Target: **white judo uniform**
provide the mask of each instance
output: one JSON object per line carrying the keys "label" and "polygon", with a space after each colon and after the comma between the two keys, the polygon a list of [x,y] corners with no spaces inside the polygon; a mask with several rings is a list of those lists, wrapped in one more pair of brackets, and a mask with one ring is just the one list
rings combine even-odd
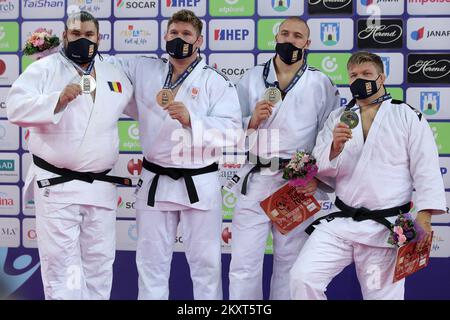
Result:
{"label": "white judo uniform", "polygon": [[[260,202],[286,183],[280,170],[271,173],[270,170],[263,169],[250,175],[246,195],[240,194],[242,179],[236,187],[238,199],[235,209],[232,224],[232,257],[229,276],[230,280],[230,300],[263,299],[262,282],[264,253],[267,239],[271,230],[273,235],[273,270],[270,294],[270,299],[289,299],[289,272],[307,236],[303,229],[309,224],[310,219],[284,236],[275,228],[260,206]],[[313,68],[307,67],[301,78],[287,94],[283,100],[278,102],[273,109],[271,117],[261,123],[257,131],[259,141],[250,147],[250,152],[266,159],[274,157],[289,159],[296,151],[303,150],[312,153],[317,135],[332,110],[340,106],[340,98],[338,90],[327,76]],[[263,99],[266,89],[263,77],[264,65],[259,65],[246,72],[238,84],[237,88],[242,110],[244,127],[246,130],[257,102]],[[277,80],[273,62],[271,61],[267,81],[272,84]],[[318,191],[316,197],[325,197],[327,195]],[[241,171],[246,172],[251,164],[247,164]]]}
{"label": "white judo uniform", "polygon": [[[318,177],[326,181],[334,181],[336,195],[347,205],[355,208],[364,207],[371,210],[386,209],[402,205],[411,201],[413,188],[416,190],[415,207],[417,211],[429,209],[446,210],[444,186],[439,168],[438,153],[432,132],[425,118],[406,104],[390,99],[382,102],[364,142],[361,122],[352,131],[352,139],[348,141],[340,155],[331,161],[329,159],[333,131],[338,122],[343,109],[334,111],[319,134],[313,154],[317,157],[319,169]],[[392,284],[397,250],[387,243],[390,232],[385,226],[372,220],[358,222],[350,218],[336,218],[330,221],[322,220],[305,244],[291,271],[291,291],[293,299],[325,299],[325,290],[330,281],[348,265],[354,262],[364,299],[404,299],[404,279]],[[396,216],[387,218],[391,222],[395,222]]]}
{"label": "white judo uniform", "polygon": [[[178,225],[181,221],[181,229],[186,257],[190,267],[195,299],[222,299],[221,270],[221,242],[220,238],[222,222],[220,181],[217,172],[196,175],[192,177],[200,201],[192,203],[189,198],[184,178],[175,179],[160,174],[156,191],[154,207],[147,205],[150,186],[155,176],[153,172],[143,169],[141,177],[141,187],[137,189],[136,209],[138,230],[138,239],[136,260],[139,276],[139,299],[168,299],[169,293],[168,283],[173,249]],[[162,89],[169,70],[169,63],[163,60],[144,57],[132,59],[119,59],[111,57],[109,61],[122,67],[134,86],[139,115],[140,139],[145,159],[162,167],[183,168],[201,168],[217,162],[221,156],[221,147],[234,145],[233,138],[226,142],[223,138],[228,129],[235,132],[242,131],[241,115],[235,86],[215,70],[209,68],[202,59],[179,87],[174,100],[184,103],[190,114],[192,128],[186,129],[177,121],[173,119],[156,103],[156,95]],[[181,162],[177,155],[181,152],[189,156]],[[184,148],[180,143],[182,134],[186,138]],[[210,152],[216,147],[216,152]]]}
{"label": "white judo uniform", "polygon": [[[54,166],[81,172],[101,172],[112,168],[118,158],[118,148],[119,142],[117,121],[131,100],[133,93],[131,84],[125,75],[118,68],[97,59],[95,63],[96,80],[95,103],[90,94],[84,94],[71,101],[63,111],[53,114],[62,90],[70,83],[77,83],[80,78],[75,68],[59,52],[31,64],[13,84],[6,100],[8,121],[31,130],[28,145],[31,154],[38,156]],[[31,163],[25,184],[23,200],[25,203],[34,197],[36,209],[36,226],[43,284],[46,299],[109,299],[112,282],[112,266],[115,255],[115,223],[117,203],[117,193],[115,184],[99,181],[91,183],[75,180],[38,189],[37,181],[59,176],[42,169]],[[121,85],[121,92],[114,92],[109,84]]]}

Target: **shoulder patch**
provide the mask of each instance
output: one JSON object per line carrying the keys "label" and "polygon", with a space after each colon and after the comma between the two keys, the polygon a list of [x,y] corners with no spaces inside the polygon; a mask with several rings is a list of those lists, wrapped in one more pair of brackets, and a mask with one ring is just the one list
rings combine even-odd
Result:
{"label": "shoulder patch", "polygon": [[394,99],[392,99],[391,102],[393,104],[395,104],[399,105],[404,104],[408,106],[411,110],[415,112],[421,122],[423,114],[421,112],[410,105],[400,100]]}
{"label": "shoulder patch", "polygon": [[332,86],[336,86],[335,84],[328,75],[327,75],[320,70],[312,66],[309,66],[309,64],[307,69],[310,71],[314,71],[319,72],[325,75],[328,79],[332,85]]}
{"label": "shoulder patch", "polygon": [[206,65],[202,68],[205,70],[209,69],[214,71],[222,77],[228,82],[230,82],[230,81],[227,76],[218,70],[208,65]]}

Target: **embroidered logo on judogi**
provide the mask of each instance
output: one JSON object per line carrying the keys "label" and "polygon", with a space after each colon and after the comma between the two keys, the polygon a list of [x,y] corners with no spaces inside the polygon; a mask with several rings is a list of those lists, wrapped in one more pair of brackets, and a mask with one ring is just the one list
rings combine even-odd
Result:
{"label": "embroidered logo on judogi", "polygon": [[191,91],[191,95],[194,100],[198,95],[199,91],[199,88],[196,87],[192,87]]}
{"label": "embroidered logo on judogi", "polygon": [[111,91],[119,93],[122,93],[122,87],[120,82],[112,82],[108,81],[108,84]]}

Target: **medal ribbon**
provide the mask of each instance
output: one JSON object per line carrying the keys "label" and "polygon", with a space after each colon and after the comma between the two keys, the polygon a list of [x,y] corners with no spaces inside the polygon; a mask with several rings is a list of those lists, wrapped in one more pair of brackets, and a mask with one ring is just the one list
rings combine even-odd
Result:
{"label": "medal ribbon", "polygon": [[169,70],[167,75],[166,78],[163,89],[169,89],[173,90],[174,89],[184,81],[194,69],[201,60],[201,58],[199,58],[189,65],[183,73],[177,80],[175,83],[171,84],[171,80],[173,75],[173,68],[171,64],[169,62]]}
{"label": "medal ribbon", "polygon": [[306,62],[304,62],[293,79],[291,81],[284,91],[280,89],[278,81],[274,83],[269,83],[267,80],[270,69],[270,64],[273,59],[270,59],[265,63],[263,73],[263,77],[266,88],[272,87],[276,87],[282,92],[284,96],[291,90],[300,79],[306,70],[307,66]]}
{"label": "medal ribbon", "polygon": [[95,60],[94,58],[89,64],[86,70],[85,70],[82,68],[77,64],[71,60],[66,56],[62,47],[61,46],[60,52],[63,57],[77,69],[77,71],[81,72],[84,75],[90,75],[94,66]]}
{"label": "medal ribbon", "polygon": [[[374,100],[367,105],[370,105],[377,104],[385,101],[392,98],[390,93],[387,93],[382,96]],[[356,99],[353,98],[346,106],[345,109],[345,111],[347,111],[353,108],[356,103]],[[359,108],[358,106],[357,108]]]}

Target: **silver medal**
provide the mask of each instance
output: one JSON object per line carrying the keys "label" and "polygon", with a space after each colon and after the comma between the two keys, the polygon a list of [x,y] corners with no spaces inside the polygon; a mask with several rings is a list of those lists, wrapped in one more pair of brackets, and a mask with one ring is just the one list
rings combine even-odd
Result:
{"label": "silver medal", "polygon": [[81,78],[80,83],[81,89],[83,94],[89,94],[91,93],[95,90],[96,86],[96,82],[94,78],[90,75],[83,75]]}
{"label": "silver medal", "polygon": [[270,87],[268,88],[267,88],[264,94],[264,100],[271,102],[272,104],[276,104],[277,102],[281,100],[281,91],[276,87]]}
{"label": "silver medal", "polygon": [[344,111],[340,118],[340,122],[341,122],[348,125],[350,129],[351,129],[355,128],[358,124],[359,122],[359,118],[356,112],[355,112],[351,110],[347,110],[345,111]]}

